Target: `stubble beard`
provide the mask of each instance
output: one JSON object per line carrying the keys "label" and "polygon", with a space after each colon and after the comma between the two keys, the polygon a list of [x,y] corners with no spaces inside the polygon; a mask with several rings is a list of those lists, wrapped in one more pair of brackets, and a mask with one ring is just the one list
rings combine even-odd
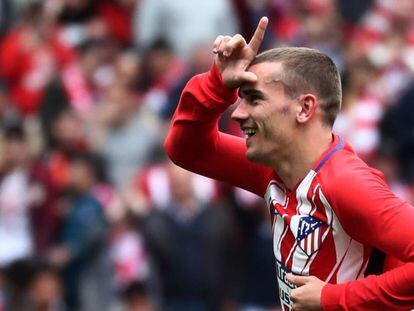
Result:
{"label": "stubble beard", "polygon": [[257,150],[249,150],[249,148],[246,152],[246,158],[250,161],[257,164],[265,165],[266,162],[263,155]]}

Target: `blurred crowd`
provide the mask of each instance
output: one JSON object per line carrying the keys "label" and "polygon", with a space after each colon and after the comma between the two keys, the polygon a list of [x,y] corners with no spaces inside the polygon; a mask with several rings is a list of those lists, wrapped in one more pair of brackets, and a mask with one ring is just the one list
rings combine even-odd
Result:
{"label": "blurred crowd", "polygon": [[[213,60],[211,45],[217,35],[241,33],[249,39],[261,15],[271,18],[262,49],[280,46],[305,46],[319,49],[332,57],[342,74],[344,95],[342,111],[335,125],[335,131],[347,139],[364,160],[383,171],[393,191],[411,203],[414,196],[414,2],[410,0],[136,0],[0,0],[0,310],[132,310],[137,311],[278,310],[278,291],[275,280],[271,227],[265,205],[254,195],[182,170],[167,160],[162,145],[182,89],[191,76],[209,70]],[[221,130],[237,135],[242,134],[227,112],[220,122]]]}

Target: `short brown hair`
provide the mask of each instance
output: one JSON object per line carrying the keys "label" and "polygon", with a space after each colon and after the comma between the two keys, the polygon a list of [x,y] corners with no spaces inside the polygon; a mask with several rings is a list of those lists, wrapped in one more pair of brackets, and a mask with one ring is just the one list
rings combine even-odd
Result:
{"label": "short brown hair", "polygon": [[332,126],[341,107],[342,95],[341,82],[339,73],[334,63],[328,56],[317,50],[303,47],[284,47],[282,48],[275,48],[264,52],[256,56],[254,60],[251,62],[250,66],[260,63],[267,62],[279,62],[283,65],[282,79],[285,89],[285,94],[293,99],[303,93],[314,93],[321,101],[321,106],[325,113],[325,121]]}

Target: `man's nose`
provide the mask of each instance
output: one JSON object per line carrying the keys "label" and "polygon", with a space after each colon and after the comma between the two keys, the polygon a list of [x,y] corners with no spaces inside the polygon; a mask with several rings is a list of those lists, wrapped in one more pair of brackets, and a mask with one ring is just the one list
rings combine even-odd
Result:
{"label": "man's nose", "polygon": [[233,112],[231,115],[231,118],[236,121],[239,122],[243,121],[249,118],[249,114],[247,104],[246,106],[245,100],[241,100],[237,107]]}

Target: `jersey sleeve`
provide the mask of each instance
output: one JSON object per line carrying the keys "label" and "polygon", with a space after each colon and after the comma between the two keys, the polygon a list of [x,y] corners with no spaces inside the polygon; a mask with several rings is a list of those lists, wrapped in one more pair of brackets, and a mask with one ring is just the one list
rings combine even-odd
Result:
{"label": "jersey sleeve", "polygon": [[218,70],[215,65],[209,72],[195,76],[188,83],[182,93],[179,104],[171,122],[171,126],[164,145],[169,156],[175,164],[199,174],[235,185],[257,194],[263,196],[266,189],[266,176],[271,176],[271,169],[250,162],[245,155],[246,149],[244,140],[238,137],[219,132],[218,127],[218,121],[225,110],[238,99],[236,90],[226,88],[223,84]]}
{"label": "jersey sleeve", "polygon": [[378,276],[370,276],[366,278],[335,285],[327,284],[322,291],[322,304],[323,310],[409,310],[414,308],[414,207],[394,195],[390,190],[380,173],[367,167],[360,167],[352,168],[352,164],[343,178],[335,179],[330,188],[330,201],[341,224],[347,233],[353,238],[363,244],[378,248],[385,253],[394,256],[405,263],[401,266]]}

